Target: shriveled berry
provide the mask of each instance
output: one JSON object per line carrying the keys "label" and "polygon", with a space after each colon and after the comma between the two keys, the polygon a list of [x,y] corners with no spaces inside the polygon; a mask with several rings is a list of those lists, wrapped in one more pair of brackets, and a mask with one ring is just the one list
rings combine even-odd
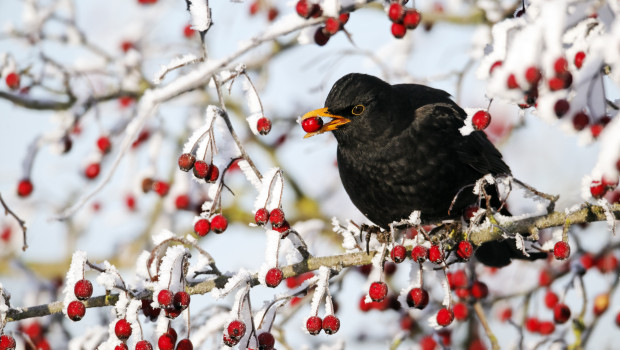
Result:
{"label": "shriveled berry", "polygon": [[376,302],[379,302],[383,300],[387,294],[388,288],[386,283],[380,281],[376,281],[371,284],[369,290],[369,295],[372,300]]}
{"label": "shriveled berry", "polygon": [[572,122],[575,129],[580,131],[581,130],[585,129],[585,128],[589,123],[589,118],[587,114],[583,112],[579,112],[573,116]]}
{"label": "shriveled berry", "polygon": [[487,128],[491,121],[491,115],[486,111],[484,111],[480,110],[482,111],[478,111],[473,115],[472,120],[472,124],[475,130],[483,130]]}
{"label": "shriveled berry", "polygon": [[209,166],[205,161],[201,160],[194,161],[193,168],[194,177],[202,179],[206,178],[207,174],[208,174]]}
{"label": "shriveled berry", "polygon": [[193,350],[193,344],[190,339],[185,338],[185,339],[180,340],[176,347],[176,350]]}
{"label": "shriveled berry", "polygon": [[559,298],[558,295],[551,290],[549,288],[546,293],[544,298],[544,302],[548,309],[553,309],[558,302],[559,302]]}
{"label": "shriveled berry", "polygon": [[570,247],[568,243],[563,241],[558,241],[554,246],[553,252],[556,260],[565,260],[569,257],[570,253]]}
{"label": "shriveled berry", "polygon": [[430,261],[434,263],[440,263],[443,259],[443,253],[441,249],[438,245],[432,245],[429,250],[429,254],[428,256]]}
{"label": "shriveled berry", "polygon": [[32,193],[33,189],[33,185],[30,179],[26,178],[21,180],[20,180],[17,187],[17,193],[19,197],[26,197],[30,195]]}
{"label": "shriveled berry", "polygon": [[238,340],[242,338],[245,334],[246,330],[246,324],[239,320],[234,320],[228,325],[227,330],[228,335],[232,338]]}
{"label": "shriveled berry", "polygon": [[458,245],[456,253],[458,257],[459,257],[464,260],[468,260],[471,256],[473,253],[473,246],[470,242],[466,241],[460,241]]}
{"label": "shriveled berry", "polygon": [[422,288],[414,288],[409,291],[406,298],[407,303],[409,307],[413,307],[419,309],[424,309],[428,305],[429,301],[429,295],[427,291]]}
{"label": "shriveled berry", "polygon": [[269,219],[273,227],[278,227],[280,226],[284,223],[285,217],[283,210],[279,208],[276,208],[271,211],[269,215]]}
{"label": "shriveled berry", "polygon": [[100,171],[100,164],[98,163],[90,163],[86,168],[84,172],[84,175],[89,179],[93,179],[97,177],[99,175]]}
{"label": "shriveled berry", "polygon": [[569,102],[565,99],[559,99],[554,105],[554,111],[557,117],[560,118],[565,115],[568,111],[570,107],[570,106]]}
{"label": "shriveled berry", "polygon": [[269,220],[269,215],[270,217],[269,211],[265,208],[261,208],[256,211],[255,216],[255,221],[257,225],[262,226],[266,224]]}
{"label": "shriveled berry", "polygon": [[16,342],[14,338],[13,337],[9,335],[3,334],[0,338],[0,349],[7,350],[14,350],[16,347]]}
{"label": "shriveled berry", "polygon": [[411,256],[413,260],[417,262],[422,263],[428,259],[429,255],[428,249],[424,246],[420,245],[417,245],[412,249]]}
{"label": "shriveled berry", "polygon": [[223,215],[219,214],[211,218],[211,229],[217,234],[219,234],[223,232],[227,229],[228,223],[227,219],[223,216]]}
{"label": "shriveled berry", "polygon": [[404,16],[403,19],[403,23],[407,29],[414,29],[418,26],[421,21],[421,13],[414,9],[411,9],[406,11]]}
{"label": "shriveled berry", "polygon": [[563,324],[563,323],[567,322],[571,315],[571,313],[570,309],[566,304],[562,303],[557,303],[553,310],[554,317],[554,321],[559,324]]}
{"label": "shriveled berry", "polygon": [[175,293],[173,299],[173,305],[175,309],[180,310],[185,310],[189,305],[191,297],[190,296],[187,292],[183,291],[178,291],[180,292]]}
{"label": "shriveled berry", "polygon": [[330,37],[330,36],[326,31],[324,27],[319,27],[315,32],[314,37],[315,43],[320,46],[324,46],[328,41]]}
{"label": "shriveled berry", "polygon": [[210,230],[211,226],[209,220],[202,218],[197,221],[194,225],[194,232],[198,235],[202,237],[204,237]]}
{"label": "shriveled berry", "polygon": [[135,348],[135,350],[153,350],[152,344],[149,342],[145,340],[140,340],[142,341],[137,342]]}
{"label": "shriveled berry", "polygon": [[396,38],[403,38],[405,35],[407,30],[404,24],[400,23],[392,23],[391,27],[391,31],[392,35]]}
{"label": "shriveled berry", "polygon": [[174,307],[173,306],[174,295],[170,290],[164,289],[159,292],[157,298],[158,302],[162,308],[166,309],[170,309]]}
{"label": "shriveled berry", "polygon": [[83,279],[78,281],[77,281],[74,287],[74,293],[76,297],[80,300],[85,300],[91,297],[93,292],[93,288],[92,284],[89,280]]}
{"label": "shriveled berry", "polygon": [[302,120],[301,124],[304,131],[308,133],[317,131],[318,130],[323,126],[323,121],[321,118],[317,117],[311,117],[313,118],[309,118]]}
{"label": "shriveled berry", "polygon": [[312,335],[315,335],[319,334],[322,329],[322,320],[320,317],[316,316],[312,316],[307,319],[306,324],[306,328],[308,332]]}
{"label": "shriveled berry", "polygon": [[396,263],[400,263],[405,260],[406,256],[406,248],[402,245],[397,245],[392,248],[390,255],[392,260]]}
{"label": "shriveled berry", "polygon": [[125,319],[121,319],[116,322],[115,327],[115,335],[121,340],[126,340],[131,336],[132,332],[132,328],[130,323]]}
{"label": "shriveled berry", "polygon": [[172,338],[168,333],[163,333],[158,339],[158,348],[161,350],[174,350],[175,344]]}
{"label": "shriveled berry", "polygon": [[336,316],[332,315],[327,315],[323,320],[322,324],[323,330],[324,330],[326,334],[331,335],[337,333],[340,327],[340,321]]}
{"label": "shriveled berry", "polygon": [[454,315],[451,309],[443,308],[438,311],[436,318],[437,322],[437,323],[441,326],[445,327],[451,324],[454,318]]}
{"label": "shriveled berry", "polygon": [[268,332],[265,332],[258,335],[259,350],[272,350],[274,347],[275,343],[275,339],[272,334]]}
{"label": "shriveled berry", "polygon": [[266,285],[269,287],[274,288],[278,286],[281,282],[283,278],[283,274],[281,270],[278,268],[271,268],[267,273],[265,279]]}
{"label": "shriveled berry", "polygon": [[397,2],[393,2],[389,7],[388,11],[388,15],[389,19],[393,22],[400,22],[403,18],[405,12],[402,5]]}
{"label": "shriveled berry", "polygon": [[193,168],[194,164],[196,160],[195,156],[189,153],[184,153],[179,156],[178,160],[178,164],[180,169],[187,172],[188,171]]}
{"label": "shriveled berry", "polygon": [[453,311],[455,319],[459,321],[463,321],[467,319],[469,311],[468,308],[466,304],[462,302],[459,302],[453,305]]}
{"label": "shriveled berry", "polygon": [[67,314],[69,318],[73,321],[78,321],[82,319],[84,317],[86,309],[84,304],[82,302],[78,301],[73,301],[71,302],[70,302],[67,308]]}

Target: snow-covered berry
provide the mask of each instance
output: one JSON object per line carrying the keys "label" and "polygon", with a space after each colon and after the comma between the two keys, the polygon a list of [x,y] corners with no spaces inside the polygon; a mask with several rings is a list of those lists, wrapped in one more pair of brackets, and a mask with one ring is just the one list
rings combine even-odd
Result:
{"label": "snow-covered berry", "polygon": [[152,344],[149,342],[145,340],[140,340],[142,341],[137,342],[135,346],[135,350],[153,350]]}
{"label": "snow-covered berry", "polygon": [[195,161],[196,163],[196,157],[189,153],[184,153],[180,155],[178,159],[178,163],[180,170],[184,171],[188,171],[193,168]]}
{"label": "snow-covered berry", "polygon": [[157,300],[160,306],[165,309],[169,309],[173,307],[174,294],[169,290],[165,289],[164,289],[159,292],[157,296]]}
{"label": "snow-covered berry", "polygon": [[179,291],[174,294],[173,301],[173,305],[175,309],[180,310],[185,310],[189,305],[191,297],[190,296],[187,292],[183,291]]}
{"label": "snow-covered berry", "polygon": [[402,245],[397,245],[392,248],[390,255],[392,260],[396,263],[400,263],[405,260],[406,256],[406,248]]}
{"label": "snow-covered berry", "polygon": [[67,308],[67,314],[69,318],[73,321],[78,321],[82,319],[84,317],[86,309],[84,304],[80,301],[74,301],[70,302]]}
{"label": "snow-covered berry", "polygon": [[210,230],[211,226],[209,220],[202,218],[197,221],[194,225],[194,232],[198,235],[202,237],[204,237]]}
{"label": "snow-covered berry", "polygon": [[569,257],[570,253],[570,247],[568,243],[563,241],[558,241],[554,246],[553,252],[556,260],[565,260]]}
{"label": "snow-covered berry", "polygon": [[411,256],[413,260],[417,262],[422,263],[427,260],[429,256],[429,252],[427,248],[421,245],[417,245],[412,249]]}
{"label": "snow-covered berry", "polygon": [[322,329],[322,320],[320,317],[316,316],[312,316],[307,319],[306,324],[306,328],[308,332],[312,335],[316,335],[319,334]]}
{"label": "snow-covered berry", "polygon": [[193,171],[194,175],[196,178],[205,179],[208,173],[209,167],[209,166],[205,161],[201,160],[198,160],[194,162],[193,167]]}
{"label": "snow-covered berry", "polygon": [[322,326],[325,333],[329,335],[337,333],[340,327],[340,321],[336,316],[332,315],[327,315],[323,320]]}
{"label": "snow-covered berry", "polygon": [[84,279],[80,279],[82,280],[77,281],[74,287],[74,293],[76,297],[80,300],[85,300],[91,297],[93,292],[93,288],[92,283],[88,280]]}
{"label": "snow-covered berry", "polygon": [[125,319],[121,319],[116,322],[114,330],[115,331],[115,335],[121,340],[126,340],[131,336],[132,332],[132,328],[130,323]]}
{"label": "snow-covered berry", "polygon": [[269,212],[266,208],[261,208],[256,211],[255,216],[255,223],[260,226],[262,226],[266,224],[269,220],[270,213]]}
{"label": "snow-covered berry", "polygon": [[432,245],[429,250],[429,254],[428,257],[431,262],[436,263],[440,263],[443,259],[443,253],[441,249],[438,245]]}
{"label": "snow-covered berry", "polygon": [[211,218],[211,229],[217,234],[219,234],[223,232],[227,229],[228,223],[227,219],[221,214],[218,214]]}
{"label": "snow-covered berry", "polygon": [[369,290],[369,295],[372,300],[376,302],[379,302],[383,300],[387,294],[388,288],[386,282],[376,281],[371,284]]}
{"label": "snow-covered berry", "polygon": [[283,278],[283,274],[281,270],[278,268],[273,268],[269,269],[266,275],[265,280],[267,286],[273,288],[277,287],[281,282]]}

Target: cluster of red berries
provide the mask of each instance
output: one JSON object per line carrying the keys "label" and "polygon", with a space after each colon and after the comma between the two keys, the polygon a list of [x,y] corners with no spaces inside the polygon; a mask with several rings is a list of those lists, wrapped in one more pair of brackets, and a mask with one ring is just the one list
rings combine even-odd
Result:
{"label": "cluster of red berries", "polygon": [[330,17],[325,21],[324,25],[318,28],[317,29],[314,36],[315,43],[320,46],[323,46],[327,43],[331,36],[335,35],[337,32],[343,29],[345,24],[348,22],[350,15],[349,13],[343,13],[336,17]]}
{"label": "cluster of red berries", "polygon": [[399,38],[404,37],[408,29],[415,29],[419,24],[421,20],[421,14],[415,9],[405,9],[403,5],[399,2],[392,2],[388,9],[388,15],[389,19],[393,22],[391,27],[391,31],[394,37]]}
{"label": "cluster of red berries", "polygon": [[[263,2],[258,0],[254,0],[250,5],[249,10],[250,15],[253,16],[257,14],[261,9],[262,11],[262,6]],[[270,6],[267,10],[267,18],[269,22],[271,22],[275,20],[279,14],[279,10],[274,6]]]}
{"label": "cluster of red berries", "polygon": [[260,226],[264,226],[270,221],[272,229],[280,233],[281,234],[281,238],[285,238],[289,233],[290,229],[290,224],[285,218],[283,210],[279,208],[273,209],[271,212],[265,208],[261,208],[256,211],[255,216],[255,223]]}
{"label": "cluster of red berries", "polygon": [[[20,324],[18,327],[18,332],[22,333],[24,339],[30,339],[26,346],[27,349],[46,350],[51,350],[51,346],[45,337],[45,333],[46,329],[38,321],[32,320],[32,321],[25,323]],[[3,349],[11,350],[16,348],[16,346],[13,342],[15,341],[12,336],[4,335],[0,338],[0,349],[5,350]],[[30,347],[29,344],[34,344],[34,348]]]}
{"label": "cluster of red berries", "polygon": [[227,219],[221,214],[217,214],[211,218],[211,220],[204,218],[198,219],[194,225],[194,231],[198,236],[203,237],[207,235],[211,230],[217,234],[221,234],[227,229],[228,223]]}
{"label": "cluster of red berries", "polygon": [[[158,340],[158,348],[161,350],[193,350],[193,344],[190,339],[185,338],[179,341],[178,344],[176,342],[178,337],[176,332],[173,328],[169,327],[166,332],[161,335]],[[175,349],[175,344],[177,345]]]}
{"label": "cluster of red berries", "polygon": [[597,199],[601,198],[606,195],[607,192],[615,189],[618,185],[618,178],[614,179],[611,179],[604,177],[600,181],[596,180],[590,184],[590,192],[592,196]]}
{"label": "cluster of red berries", "polygon": [[324,320],[317,316],[312,316],[307,319],[306,324],[306,328],[308,332],[312,335],[318,335],[322,329],[326,334],[330,335],[334,334],[339,331],[340,325],[340,320],[334,315],[330,315],[325,316]]}
{"label": "cluster of red berries", "polygon": [[201,179],[205,179],[205,181],[210,183],[214,182],[218,179],[219,175],[219,169],[216,165],[212,164],[208,164],[203,160],[196,160],[195,156],[189,153],[182,153],[178,159],[178,163],[180,170],[187,172],[192,169],[195,177]]}
{"label": "cluster of red berries", "polygon": [[13,90],[14,90],[18,89],[20,85],[20,76],[19,74],[15,72],[10,72],[12,73],[7,74],[5,78],[6,86]]}
{"label": "cluster of red berries", "polygon": [[[236,335],[235,331],[236,332],[241,330],[241,328],[235,328],[243,326],[243,333],[245,333],[245,324],[240,321],[234,321],[230,323],[227,329],[227,333],[223,334],[223,341],[226,346],[232,347],[237,345],[242,336],[240,336],[236,339],[230,336],[231,332]],[[257,336],[258,342],[258,350],[273,350],[275,345],[275,339],[270,332],[262,332]],[[235,324],[232,330],[231,325]]]}
{"label": "cluster of red berries", "polygon": [[173,293],[169,290],[165,289],[159,292],[157,296],[157,301],[162,309],[164,310],[166,317],[173,319],[177,317],[189,306],[190,300],[190,296],[187,292],[183,291]]}
{"label": "cluster of red berries", "polygon": [[89,299],[92,295],[93,291],[93,287],[90,281],[84,279],[77,281],[74,287],[74,294],[78,300],[71,301],[67,308],[67,315],[70,319],[74,321],[78,321],[82,319],[85,314],[86,308],[82,301]]}
{"label": "cluster of red berries", "polygon": [[144,178],[141,185],[144,193],[149,193],[147,192],[153,191],[157,193],[158,195],[162,197],[167,195],[170,189],[170,185],[166,182],[161,180],[156,180],[149,178]]}
{"label": "cluster of red berries", "polygon": [[544,321],[540,320],[536,317],[528,317],[525,322],[525,326],[526,330],[532,333],[538,333],[542,335],[548,335],[552,334],[555,330],[555,324],[551,321]]}
{"label": "cluster of red berries", "polygon": [[580,257],[580,261],[584,268],[587,270],[595,266],[601,273],[607,273],[615,271],[618,267],[618,260],[613,252],[609,252],[599,257],[596,257],[589,253],[585,253]]}

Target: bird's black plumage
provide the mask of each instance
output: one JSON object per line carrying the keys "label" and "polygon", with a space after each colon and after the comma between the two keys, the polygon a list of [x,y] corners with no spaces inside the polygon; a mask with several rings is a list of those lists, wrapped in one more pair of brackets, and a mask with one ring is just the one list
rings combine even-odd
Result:
{"label": "bird's black plumage", "polygon": [[[466,114],[444,91],[416,84],[391,85],[373,76],[361,74],[348,74],[337,81],[329,93],[325,103],[326,115],[343,117],[350,121],[336,127],[325,129],[333,131],[338,143],[337,156],[340,175],[344,188],[357,208],[376,225],[387,228],[390,223],[406,218],[415,210],[421,211],[423,221],[432,222],[459,217],[468,205],[477,203],[478,199],[471,190],[462,190],[450,212],[449,208],[456,194],[464,187],[473,185],[478,179],[487,174],[498,175],[510,175],[510,169],[504,162],[500,153],[482,131],[475,131],[464,137],[459,130],[464,124]],[[487,265],[498,266],[508,265],[510,258],[522,258],[523,254],[514,247],[514,242],[502,241],[484,245],[478,249],[478,258]]]}

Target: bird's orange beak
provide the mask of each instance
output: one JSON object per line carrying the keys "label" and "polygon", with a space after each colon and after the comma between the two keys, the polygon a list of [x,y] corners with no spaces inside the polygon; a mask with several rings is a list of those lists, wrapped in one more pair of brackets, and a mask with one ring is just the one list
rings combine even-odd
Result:
{"label": "bird's orange beak", "polygon": [[301,120],[316,117],[328,117],[333,119],[333,120],[323,125],[319,130],[312,132],[307,133],[303,138],[306,138],[326,132],[338,129],[340,126],[350,122],[350,119],[345,118],[341,116],[332,114],[328,112],[328,108],[326,106],[325,108],[317,109],[309,112],[302,116]]}

